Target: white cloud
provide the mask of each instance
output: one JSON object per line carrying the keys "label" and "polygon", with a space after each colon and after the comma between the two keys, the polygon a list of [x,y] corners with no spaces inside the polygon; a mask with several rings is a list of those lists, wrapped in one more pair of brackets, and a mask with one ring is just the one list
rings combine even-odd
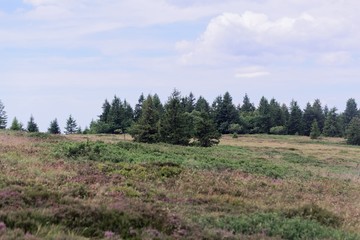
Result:
{"label": "white cloud", "polygon": [[270,72],[266,71],[263,67],[255,66],[249,66],[251,67],[246,67],[238,69],[235,74],[235,77],[238,78],[255,78],[264,77],[270,75]]}
{"label": "white cloud", "polygon": [[326,53],[322,54],[319,58],[318,61],[320,64],[331,65],[343,65],[349,63],[352,59],[352,57],[350,53],[345,51],[337,51],[339,52],[334,52]]}

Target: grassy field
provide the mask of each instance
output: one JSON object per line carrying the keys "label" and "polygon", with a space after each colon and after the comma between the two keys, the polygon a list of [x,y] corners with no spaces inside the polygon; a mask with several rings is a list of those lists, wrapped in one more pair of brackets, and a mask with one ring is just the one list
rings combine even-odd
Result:
{"label": "grassy field", "polygon": [[0,239],[287,239],[360,239],[360,147],[347,146],[343,139],[323,139],[313,141],[306,137],[291,136],[247,135],[235,139],[224,135],[220,145],[212,148],[185,147],[162,144],[153,145],[132,143],[129,136],[78,135],[68,136],[54,136],[0,131]]}

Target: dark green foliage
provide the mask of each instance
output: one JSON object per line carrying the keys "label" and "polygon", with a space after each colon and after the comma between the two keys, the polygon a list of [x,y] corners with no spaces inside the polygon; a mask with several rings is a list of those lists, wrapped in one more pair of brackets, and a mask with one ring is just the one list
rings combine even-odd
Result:
{"label": "dark green foliage", "polygon": [[5,129],[7,124],[7,117],[5,109],[4,111],[5,106],[3,104],[1,100],[0,101],[0,129]]}
{"label": "dark green foliage", "polygon": [[354,117],[351,121],[347,129],[346,135],[347,141],[348,144],[355,145],[360,145],[360,118],[358,117]]}
{"label": "dark green foliage", "polygon": [[65,130],[65,134],[73,134],[77,133],[78,129],[77,124],[75,119],[70,115],[66,122]]}
{"label": "dark green foliage", "polygon": [[343,114],[344,120],[344,129],[346,129],[349,125],[353,118],[358,116],[358,113],[357,104],[355,100],[356,99],[351,98],[347,101],[346,106],[346,108]]}
{"label": "dark green foliage", "polygon": [[201,112],[203,111],[207,113],[210,113],[210,106],[206,99],[201,96],[200,96],[197,101],[195,105],[195,109],[196,111]]}
{"label": "dark green foliage", "polygon": [[34,120],[34,118],[35,117],[31,116],[27,126],[27,131],[30,132],[39,132],[38,126],[37,125]]}
{"label": "dark green foliage", "polygon": [[185,111],[185,112],[190,113],[194,110],[195,110],[195,100],[196,100],[192,92],[190,92],[189,96],[186,96],[181,99],[181,103]]}
{"label": "dark green foliage", "polygon": [[332,108],[328,113],[326,118],[323,132],[324,136],[331,137],[340,137],[342,134],[341,126],[339,120],[340,120],[338,114],[336,113],[337,109],[336,108]]}
{"label": "dark green foliage", "polygon": [[143,104],[145,100],[144,94],[142,93],[139,98],[138,101],[139,102],[135,105],[134,112],[134,121],[136,122],[140,119],[142,111],[143,105]]}
{"label": "dark green foliage", "polygon": [[48,129],[48,133],[53,134],[60,134],[61,132],[57,119],[55,118],[54,120],[50,122],[50,125]]}
{"label": "dark green foliage", "polygon": [[286,124],[286,117],[279,103],[273,98],[272,98],[269,105],[270,117],[271,126],[285,126]]}
{"label": "dark green foliage", "polygon": [[303,132],[303,124],[302,111],[298,105],[296,101],[292,101],[290,105],[290,115],[288,125],[288,133],[291,135],[299,134],[300,136]]}
{"label": "dark green foliage", "polygon": [[99,118],[101,122],[106,122],[104,123],[108,122],[109,118],[109,115],[111,107],[110,103],[106,100],[105,101],[102,107],[103,111],[101,115],[100,114]]}
{"label": "dark green foliage", "polygon": [[18,121],[16,117],[15,117],[12,122],[10,129],[11,130],[15,131],[19,131],[23,130],[23,126],[21,122]]}
{"label": "dark green foliage", "polygon": [[316,119],[314,119],[314,120],[311,127],[310,138],[313,139],[317,139],[319,138],[321,134],[320,129],[318,125],[318,123]]}
{"label": "dark green foliage", "polygon": [[238,123],[239,121],[239,115],[234,104],[233,104],[231,95],[227,91],[222,98],[222,96],[218,96],[214,102],[212,106],[212,110],[213,118],[218,130],[222,133],[224,134],[229,133],[229,126],[234,123]]}
{"label": "dark green foliage", "polygon": [[303,114],[303,124],[304,122],[303,134],[306,136],[310,136],[310,134],[313,121],[314,123],[315,118],[315,114],[313,109],[310,103],[307,103],[306,107]]}
{"label": "dark green foliage", "polygon": [[267,99],[264,97],[263,96],[260,100],[259,106],[257,110],[257,116],[255,121],[256,121],[255,125],[257,129],[258,133],[269,133],[271,127],[271,123],[270,106]]}
{"label": "dark green foliage", "polygon": [[325,117],[324,111],[321,104],[321,103],[319,99],[316,99],[313,104],[312,106],[312,110],[313,110],[314,117],[318,123],[320,131],[321,133],[324,127],[325,119]]}
{"label": "dark green foliage", "polygon": [[198,142],[201,147],[210,147],[215,144],[219,143],[220,136],[221,136],[217,130],[213,121],[208,113],[204,111],[201,112],[195,111],[192,112],[194,132],[194,137]]}
{"label": "dark green foliage", "polygon": [[142,107],[141,115],[138,121],[131,127],[130,133],[136,142],[155,143],[160,140],[159,131],[159,126],[160,114],[156,108],[153,101],[153,98],[150,94],[144,102],[143,100]]}
{"label": "dark green foliage", "polygon": [[179,93],[176,89],[169,98],[167,103],[165,105],[165,112],[160,122],[160,133],[161,141],[172,144],[181,145],[188,145],[191,137],[191,130],[188,124],[189,120],[189,116],[185,113],[184,109],[181,104],[180,92]]}
{"label": "dark green foliage", "polygon": [[255,111],[255,107],[254,104],[251,103],[249,98],[247,94],[246,93],[243,99],[243,103],[240,108],[240,112],[246,113],[250,113]]}

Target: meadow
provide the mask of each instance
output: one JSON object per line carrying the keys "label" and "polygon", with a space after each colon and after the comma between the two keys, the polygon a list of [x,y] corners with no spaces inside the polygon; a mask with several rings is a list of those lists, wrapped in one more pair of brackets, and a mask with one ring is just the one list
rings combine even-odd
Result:
{"label": "meadow", "polygon": [[28,133],[0,131],[0,239],[288,239],[360,239],[360,147],[346,145],[342,138],[324,138],[317,140],[299,136],[241,135],[237,138],[225,135],[218,146],[207,148],[177,146],[165,144],[148,144],[132,143],[130,136],[106,135],[78,135],[58,136],[39,133]]}

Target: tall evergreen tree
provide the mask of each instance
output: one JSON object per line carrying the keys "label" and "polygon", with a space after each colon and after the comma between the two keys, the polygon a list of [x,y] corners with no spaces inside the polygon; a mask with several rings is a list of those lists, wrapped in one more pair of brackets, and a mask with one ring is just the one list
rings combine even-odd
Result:
{"label": "tall evergreen tree", "polygon": [[215,125],[209,113],[205,111],[197,112],[199,111],[193,111],[192,114],[194,129],[193,134],[194,132],[194,137],[198,142],[200,146],[205,147],[210,147],[215,144],[219,143],[220,134],[217,130]]}
{"label": "tall evergreen tree", "polygon": [[290,115],[288,125],[288,132],[290,135],[299,134],[301,135],[303,131],[303,126],[302,111],[298,105],[296,101],[293,100],[290,104]]}
{"label": "tall evergreen tree", "polygon": [[336,108],[332,108],[328,113],[326,118],[323,132],[324,136],[331,137],[340,137],[342,134],[341,126],[339,123],[339,119]]}
{"label": "tall evergreen tree", "polygon": [[358,117],[353,117],[349,125],[348,126],[346,134],[347,142],[348,144],[355,145],[360,145],[360,118]]}
{"label": "tall evergreen tree", "polygon": [[346,108],[343,114],[344,128],[345,129],[347,128],[353,118],[358,116],[358,113],[357,104],[355,100],[356,99],[351,98],[347,101],[346,106]]}
{"label": "tall evergreen tree", "polygon": [[181,101],[182,102],[182,106],[184,107],[185,112],[191,113],[195,108],[195,102],[196,100],[192,92],[190,92],[189,96],[183,97]]}
{"label": "tall evergreen tree", "polygon": [[165,111],[163,104],[162,104],[160,99],[158,95],[156,94],[154,94],[152,99],[153,99],[154,108],[156,109],[159,114],[160,117],[162,117]]}
{"label": "tall evergreen tree", "polygon": [[7,124],[7,117],[5,109],[4,111],[5,106],[3,104],[1,100],[0,101],[0,129],[5,129]]}
{"label": "tall evergreen tree", "polygon": [[34,117],[31,115],[30,119],[27,125],[27,131],[30,132],[39,132],[39,129],[37,125],[34,120]]}
{"label": "tall evergreen tree", "polygon": [[188,125],[187,127],[188,117],[185,113],[183,106],[182,108],[181,101],[180,92],[175,89],[169,98],[165,106],[165,112],[160,122],[160,130],[161,140],[167,143],[179,145],[188,145],[191,137],[191,133]]}
{"label": "tall evergreen tree", "polygon": [[271,127],[282,126],[286,127],[285,126],[286,122],[285,116],[283,112],[279,103],[273,98],[270,101],[269,106]]}
{"label": "tall evergreen tree", "polygon": [[207,113],[210,113],[210,106],[206,99],[201,96],[200,96],[197,101],[195,105],[195,109],[196,111],[201,112],[203,111]]}
{"label": "tall evergreen tree", "polygon": [[66,122],[65,130],[65,134],[75,134],[77,131],[77,125],[76,120],[71,116],[73,115],[70,115]]}
{"label": "tall evergreen tree", "polygon": [[135,105],[134,114],[134,120],[136,123],[139,119],[141,115],[142,111],[143,104],[145,100],[144,94],[142,93],[139,98],[138,101],[139,102]]}
{"label": "tall evergreen tree", "polygon": [[323,110],[321,102],[319,99],[316,99],[313,104],[312,106],[312,110],[313,110],[314,117],[318,123],[319,128],[322,133],[322,131],[324,126],[325,120],[324,110]]}
{"label": "tall evergreen tree", "polygon": [[23,130],[23,124],[17,120],[17,118],[15,117],[12,122],[10,129],[11,130],[15,131],[19,131]]}
{"label": "tall evergreen tree", "polygon": [[218,130],[222,133],[229,133],[229,126],[234,123],[238,123],[239,121],[239,115],[234,104],[232,102],[232,98],[228,91],[226,92],[223,97],[221,96],[217,97],[212,105],[213,117],[214,120]]}
{"label": "tall evergreen tree", "polygon": [[240,111],[242,112],[251,113],[249,112],[254,112],[255,110],[255,106],[250,101],[250,99],[246,93],[243,99],[243,103],[240,108]]}
{"label": "tall evergreen tree", "polygon": [[263,96],[260,100],[259,105],[257,109],[257,116],[255,125],[256,125],[259,134],[260,133],[269,133],[271,126],[270,106],[267,99]]}
{"label": "tall evergreen tree", "polygon": [[55,118],[54,120],[50,122],[50,125],[48,129],[48,133],[53,134],[61,134],[61,132],[57,119]]}
{"label": "tall evergreen tree", "polygon": [[99,116],[99,120],[105,123],[107,123],[109,120],[109,115],[111,107],[110,103],[106,99],[102,107],[103,111],[101,115]]}
{"label": "tall evergreen tree", "polygon": [[303,134],[306,136],[310,136],[310,134],[313,122],[316,120],[315,114],[313,109],[312,105],[308,102],[305,109],[304,108],[303,119]]}
{"label": "tall evergreen tree", "polygon": [[160,114],[156,108],[153,101],[153,96],[149,95],[143,103],[142,108],[141,115],[138,121],[133,126],[130,131],[130,133],[136,142],[155,143],[159,141],[159,126]]}

